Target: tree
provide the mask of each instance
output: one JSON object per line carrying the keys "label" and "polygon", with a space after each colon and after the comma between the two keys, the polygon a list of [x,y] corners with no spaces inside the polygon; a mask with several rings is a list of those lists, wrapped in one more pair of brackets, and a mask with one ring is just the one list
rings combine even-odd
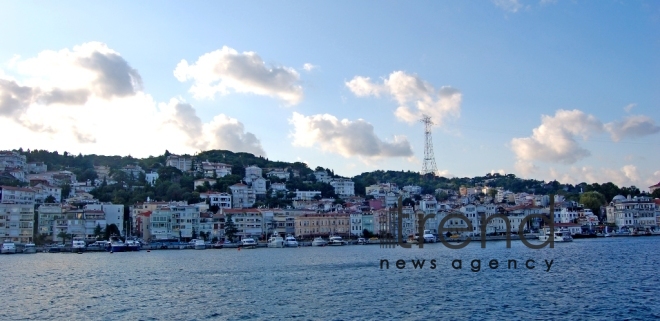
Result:
{"label": "tree", "polygon": [[194,227],[192,229],[191,237],[192,239],[196,239],[197,237],[198,236],[196,231]]}
{"label": "tree", "polygon": [[100,225],[101,224],[97,224],[95,228],[94,229],[94,234],[97,240],[103,235],[103,230]]}
{"label": "tree", "polygon": [[69,197],[71,190],[71,185],[67,183],[66,185],[65,183],[63,187],[62,185],[62,196],[60,196],[64,199],[69,198]]}
{"label": "tree", "polygon": [[363,229],[362,233],[363,237],[367,239],[373,237],[373,233],[372,233],[367,229]]}
{"label": "tree", "polygon": [[607,202],[604,195],[598,192],[593,191],[591,192],[586,192],[581,194],[579,199],[581,204],[583,204],[586,208],[590,209],[596,215],[600,215],[600,207],[606,204]]}
{"label": "tree", "polygon": [[659,189],[655,189],[651,194],[651,197],[656,198],[660,198],[660,188],[657,188]]}
{"label": "tree", "polygon": [[49,195],[45,198],[44,203],[55,203],[56,201],[55,197],[51,195]]}
{"label": "tree", "polygon": [[104,235],[104,239],[109,240],[111,235],[112,236],[114,235],[118,236],[121,234],[118,227],[115,224],[111,224],[106,227]]}
{"label": "tree", "polygon": [[58,233],[57,237],[62,239],[62,244],[64,244],[66,243],[66,239],[68,239],[72,238],[72,235],[67,233],[63,231],[62,231]]}
{"label": "tree", "polygon": [[235,236],[235,235],[238,231],[232,219],[232,214],[228,214],[226,217],[225,222],[225,233],[226,239],[232,240]]}

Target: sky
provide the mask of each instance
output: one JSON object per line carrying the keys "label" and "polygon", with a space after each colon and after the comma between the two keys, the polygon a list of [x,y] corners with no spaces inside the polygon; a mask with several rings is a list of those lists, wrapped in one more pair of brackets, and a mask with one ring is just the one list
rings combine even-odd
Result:
{"label": "sky", "polygon": [[419,121],[423,115],[431,116],[434,155],[440,176],[471,177],[494,173],[575,184],[613,182],[620,186],[634,185],[644,190],[660,181],[660,3],[655,1],[494,0],[490,1],[114,1],[4,2],[0,15],[0,149],[43,149],[74,153],[144,157],[170,152],[180,154],[219,149],[253,153],[271,159],[332,168],[338,175],[349,176],[376,170],[421,171],[424,157],[424,125]]}

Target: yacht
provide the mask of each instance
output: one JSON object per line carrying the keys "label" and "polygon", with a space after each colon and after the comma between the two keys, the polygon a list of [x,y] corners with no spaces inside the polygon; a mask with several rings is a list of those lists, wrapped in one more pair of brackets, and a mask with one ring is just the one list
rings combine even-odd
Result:
{"label": "yacht", "polygon": [[72,252],[81,252],[85,251],[86,247],[86,243],[83,237],[74,237],[72,241]]}
{"label": "yacht", "polygon": [[550,229],[551,228],[544,228],[538,238],[540,241],[544,242],[551,238],[552,237],[554,238],[554,242],[569,242],[573,241],[573,239],[569,231],[559,231],[555,230],[553,234],[551,236]]}
{"label": "yacht", "polygon": [[241,240],[241,247],[244,248],[251,248],[253,249],[257,247],[257,242],[252,238],[243,238],[245,239]]}
{"label": "yacht", "polygon": [[206,249],[206,245],[204,240],[200,239],[196,239],[194,243],[194,249],[197,250],[202,250]]}
{"label": "yacht", "polygon": [[268,241],[268,247],[271,248],[283,248],[284,246],[284,239],[278,234],[276,233],[272,235],[271,236]]}
{"label": "yacht", "polygon": [[340,246],[347,245],[347,242],[343,240],[340,236],[331,236],[329,239],[328,245],[335,246]]}
{"label": "yacht", "polygon": [[0,252],[3,254],[12,254],[16,253],[16,246],[14,242],[10,240],[5,240],[3,244],[2,245]]}
{"label": "yacht", "polygon": [[321,237],[317,237],[313,240],[312,245],[313,246],[325,246],[329,243]]}
{"label": "yacht", "polygon": [[23,252],[21,253],[28,254],[33,254],[37,252],[36,245],[33,243],[28,243],[24,245]]}
{"label": "yacht", "polygon": [[424,230],[424,236],[423,234],[424,242],[427,243],[436,243],[437,241],[436,237],[431,232],[431,230]]}
{"label": "yacht", "polygon": [[117,236],[111,236],[108,243],[108,251],[113,252],[125,252],[127,249],[126,244]]}
{"label": "yacht", "polygon": [[298,247],[298,243],[294,236],[288,234],[284,241],[284,246],[287,247]]}
{"label": "yacht", "polygon": [[135,240],[126,240],[125,245],[126,248],[124,249],[127,251],[140,251],[141,247],[141,245],[139,241]]}

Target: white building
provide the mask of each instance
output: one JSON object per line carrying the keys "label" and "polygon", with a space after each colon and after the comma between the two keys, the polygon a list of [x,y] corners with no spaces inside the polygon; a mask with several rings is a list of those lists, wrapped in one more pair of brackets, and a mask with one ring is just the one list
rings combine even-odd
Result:
{"label": "white building", "polygon": [[4,240],[9,239],[18,243],[28,243],[33,241],[34,211],[34,205],[27,203],[0,203],[0,236]]}
{"label": "white building", "polygon": [[321,192],[319,191],[304,191],[296,190],[296,194],[295,199],[298,200],[309,200],[313,199],[316,195],[321,196]]}
{"label": "white building", "polygon": [[362,219],[363,221],[363,214],[361,213],[353,213],[351,214],[350,215],[350,231],[351,235],[360,236],[362,236],[363,228]]}
{"label": "white building", "polygon": [[11,168],[15,168],[19,169],[24,170],[26,166],[26,156],[21,154],[17,152],[5,150],[6,151],[0,151],[0,171]]}
{"label": "white building", "polygon": [[336,194],[340,197],[348,197],[355,196],[354,187],[354,182],[349,179],[334,179],[330,181],[330,185],[332,185],[334,189],[335,194]]}
{"label": "white building", "polygon": [[261,178],[262,178],[262,169],[256,166],[252,165],[245,168],[245,177],[244,179],[247,183],[251,183],[254,179]]}
{"label": "white building", "polygon": [[264,234],[264,222],[263,215],[258,209],[221,209],[222,213],[224,214],[226,219],[231,215],[231,218],[237,230],[236,236],[240,238],[251,237],[257,239]]}
{"label": "white building", "polygon": [[267,173],[267,177],[276,177],[285,181],[289,179],[290,173],[286,171],[283,169],[276,169]]}
{"label": "white building", "polygon": [[28,173],[35,174],[37,174],[47,172],[47,165],[43,162],[29,162],[31,163],[27,163],[26,169]]}
{"label": "white building", "polygon": [[182,171],[183,172],[190,171],[192,167],[193,159],[195,158],[187,156],[171,155],[167,157],[166,162],[166,166],[171,166],[176,168]]}
{"label": "white building", "polygon": [[35,193],[32,189],[7,186],[0,186],[0,203],[26,204],[34,205],[35,201]]}
{"label": "white building", "polygon": [[232,195],[227,193],[215,192],[210,191],[205,193],[200,193],[200,198],[205,200],[209,199],[209,205],[212,206],[216,205],[221,208],[228,209],[232,208]]}
{"label": "white building", "polygon": [[246,185],[241,183],[237,183],[229,187],[232,195],[232,208],[248,208],[252,206],[256,201],[256,197],[253,191]]}
{"label": "white building", "polygon": [[48,196],[53,196],[55,203],[61,203],[62,189],[61,187],[54,186],[40,183],[30,188],[35,191],[35,203],[44,203]]}
{"label": "white building", "polygon": [[266,179],[265,179],[261,177],[256,177],[258,178],[253,179],[251,183],[251,188],[256,195],[265,195],[267,192],[266,183]]}
{"label": "white building", "polygon": [[127,165],[122,168],[119,170],[127,174],[127,176],[132,177],[136,180],[140,175],[140,173],[145,173],[145,171],[138,165]]}
{"label": "white building", "polygon": [[422,193],[422,188],[419,186],[407,185],[402,188],[403,191],[408,193],[411,195],[418,195]]}
{"label": "white building", "polygon": [[151,171],[153,172],[147,173],[145,175],[145,179],[148,185],[155,186],[155,184],[159,177],[159,174],[156,172]]}
{"label": "white building", "polygon": [[232,166],[228,164],[223,163],[219,163],[209,162],[208,160],[203,162],[198,166],[198,170],[203,172],[204,177],[208,177],[210,178],[214,176],[219,178],[232,174]]}
{"label": "white building", "polygon": [[270,187],[272,191],[272,196],[276,196],[279,191],[285,195],[287,194],[288,190],[285,183],[272,183]]}
{"label": "white building", "polygon": [[91,210],[102,211],[105,215],[105,220],[107,225],[115,224],[121,233],[121,235],[125,235],[124,214],[124,204],[101,203],[99,204],[88,204],[84,206],[84,210]]}
{"label": "white building", "polygon": [[57,219],[63,218],[64,209],[61,204],[43,204],[38,207],[37,211],[38,217],[38,227],[37,234],[44,234],[52,239],[53,234],[53,222]]}

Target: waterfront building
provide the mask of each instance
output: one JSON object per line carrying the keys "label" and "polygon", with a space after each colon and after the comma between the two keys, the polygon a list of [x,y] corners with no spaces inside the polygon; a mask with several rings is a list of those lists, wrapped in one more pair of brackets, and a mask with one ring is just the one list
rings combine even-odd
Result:
{"label": "waterfront building", "polygon": [[352,235],[359,236],[357,237],[362,236],[363,227],[362,223],[363,215],[362,213],[351,213],[350,216],[350,232]]}
{"label": "waterfront building", "polygon": [[221,209],[221,211],[225,216],[226,220],[229,214],[237,230],[236,236],[242,239],[248,237],[259,238],[264,232],[264,225],[263,214],[258,209],[250,208],[246,208],[242,209]]}
{"label": "waterfront building", "polygon": [[102,211],[105,216],[105,220],[107,225],[115,224],[123,236],[127,232],[125,231],[124,216],[124,210],[125,206],[123,204],[101,203],[96,204],[88,204],[84,206],[84,210],[93,210]]}
{"label": "waterfront building", "polygon": [[0,236],[4,240],[8,239],[14,242],[21,243],[29,243],[33,242],[34,212],[34,204],[26,202],[14,203],[2,202],[0,205]]}
{"label": "waterfront building", "polygon": [[614,207],[613,211],[614,223],[619,227],[628,226],[626,227],[643,228],[649,228],[657,226],[656,207],[654,200],[649,197],[641,196],[632,198],[629,194],[627,198],[615,196],[610,206]]}
{"label": "waterfront building", "polygon": [[294,222],[295,226],[296,236],[304,238],[311,238],[317,236],[323,236],[327,237],[334,234],[346,236],[349,236],[350,232],[350,215],[346,213],[329,213],[315,214],[305,214],[295,217]]}

